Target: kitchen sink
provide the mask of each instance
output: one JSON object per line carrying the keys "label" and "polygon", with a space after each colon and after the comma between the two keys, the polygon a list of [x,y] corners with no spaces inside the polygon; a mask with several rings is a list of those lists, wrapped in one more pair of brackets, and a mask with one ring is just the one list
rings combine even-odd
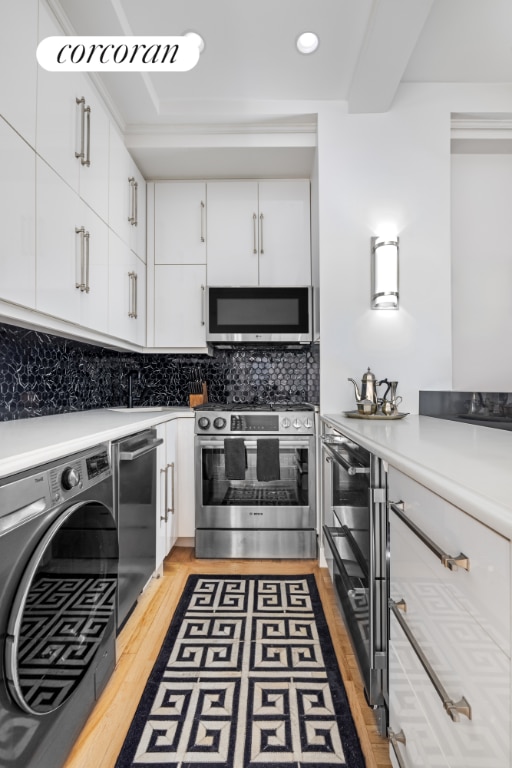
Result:
{"label": "kitchen sink", "polygon": [[172,410],[176,410],[176,406],[144,406],[128,408],[127,406],[120,406],[116,407],[110,407],[106,409],[110,411],[137,413],[149,412],[147,413],[156,412],[163,412]]}

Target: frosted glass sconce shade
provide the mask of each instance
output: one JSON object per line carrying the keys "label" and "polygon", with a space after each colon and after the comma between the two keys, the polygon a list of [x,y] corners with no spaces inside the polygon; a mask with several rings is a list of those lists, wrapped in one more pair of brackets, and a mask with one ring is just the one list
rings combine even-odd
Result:
{"label": "frosted glass sconce shade", "polygon": [[371,309],[398,309],[399,301],[398,278],[398,264],[399,242],[398,237],[392,238],[386,238],[372,237],[371,242]]}

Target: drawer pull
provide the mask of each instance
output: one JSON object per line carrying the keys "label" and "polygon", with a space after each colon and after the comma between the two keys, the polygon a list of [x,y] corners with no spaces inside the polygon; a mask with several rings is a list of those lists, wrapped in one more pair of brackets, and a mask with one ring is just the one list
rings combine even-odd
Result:
{"label": "drawer pull", "polygon": [[398,603],[391,599],[389,599],[389,606],[416,654],[442,702],[445,710],[454,722],[458,722],[461,714],[471,720],[472,718],[471,707],[467,699],[463,696],[456,702],[451,699],[431,665],[401,613]]}
{"label": "drawer pull", "polygon": [[438,558],[443,566],[451,570],[455,570],[459,567],[467,571],[470,571],[470,560],[465,554],[461,553],[457,556],[453,556],[446,553],[416,525],[408,518],[404,511],[404,501],[400,501],[389,503],[391,509],[400,519]]}
{"label": "drawer pull", "polygon": [[390,727],[388,730],[388,735],[395,757],[400,768],[406,768],[405,764],[401,755],[398,744],[406,745],[406,738],[404,733],[402,729],[397,733],[393,732]]}

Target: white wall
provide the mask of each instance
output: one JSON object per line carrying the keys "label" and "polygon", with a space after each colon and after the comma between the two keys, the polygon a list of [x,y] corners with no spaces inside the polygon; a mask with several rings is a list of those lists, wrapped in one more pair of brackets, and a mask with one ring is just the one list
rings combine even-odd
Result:
{"label": "white wall", "polygon": [[[451,385],[451,364],[449,143],[450,117],[444,107],[413,93],[400,98],[390,112],[377,115],[348,115],[340,105],[319,116],[320,243],[321,300],[321,409],[325,413],[355,408],[353,388],[346,377],[359,379],[369,366],[377,377],[397,380],[404,400],[400,410],[417,413],[419,388],[448,389]],[[400,309],[396,311],[375,311],[370,309],[370,238],[379,234],[385,225],[394,226],[400,239]]]}
{"label": "white wall", "polygon": [[512,387],[512,238],[511,234],[512,190],[512,155],[488,154],[458,154],[452,156],[452,271],[453,295],[453,389],[484,391],[510,391]]}
{"label": "white wall", "polygon": [[[512,86],[406,84],[401,86],[391,111],[381,114],[347,114],[344,103],[322,104],[318,113],[319,235],[321,303],[321,409],[324,414],[354,409],[353,388],[346,377],[360,378],[369,366],[378,378],[398,379],[403,411],[417,413],[419,389],[452,389],[451,211],[450,206],[451,163],[450,148],[450,112],[511,112]],[[384,225],[395,225],[400,239],[400,309],[396,311],[371,311],[370,306],[370,238]]]}

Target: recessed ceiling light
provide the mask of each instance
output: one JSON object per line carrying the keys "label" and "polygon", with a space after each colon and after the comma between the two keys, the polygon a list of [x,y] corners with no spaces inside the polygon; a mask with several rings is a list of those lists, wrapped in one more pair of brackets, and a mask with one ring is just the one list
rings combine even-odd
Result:
{"label": "recessed ceiling light", "polygon": [[204,49],[205,45],[203,38],[197,33],[193,31],[184,32],[184,36],[192,40],[198,48],[200,53],[202,53]]}
{"label": "recessed ceiling light", "polygon": [[298,36],[296,44],[297,48],[301,53],[306,54],[310,54],[314,52],[318,47],[319,43],[319,38],[315,33],[311,32],[305,32]]}

